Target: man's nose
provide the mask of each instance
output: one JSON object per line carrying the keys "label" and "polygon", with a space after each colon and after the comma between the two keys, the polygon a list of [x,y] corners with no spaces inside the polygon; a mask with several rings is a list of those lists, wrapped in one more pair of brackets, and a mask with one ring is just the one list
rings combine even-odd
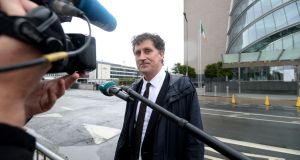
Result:
{"label": "man's nose", "polygon": [[140,56],[139,57],[138,56],[139,60],[143,60],[146,59],[146,56],[144,52],[141,52]]}

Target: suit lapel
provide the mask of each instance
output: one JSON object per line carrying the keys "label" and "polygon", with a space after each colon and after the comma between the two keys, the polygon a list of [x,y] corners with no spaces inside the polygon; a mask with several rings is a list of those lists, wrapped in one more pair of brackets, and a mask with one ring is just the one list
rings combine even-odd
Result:
{"label": "suit lapel", "polygon": [[[138,100],[134,100],[136,101],[130,103],[133,103],[129,106],[132,110],[130,111],[129,126],[128,133],[129,131],[129,142],[133,144],[134,143],[133,140],[135,135],[134,134],[134,127],[136,114],[136,110],[138,102]],[[139,93],[140,93],[140,92],[142,88],[143,81],[142,80],[133,88],[131,88],[135,91]]]}
{"label": "suit lapel", "polygon": [[[164,103],[166,93],[167,93],[168,88],[169,84],[170,76],[168,72],[166,72],[166,76],[161,89],[159,93],[157,98],[156,103],[157,104],[160,106],[164,106],[165,102]],[[151,115],[150,118],[145,135],[145,139],[144,137],[145,140],[149,135],[153,127],[155,126],[157,118],[159,114],[158,115],[157,111],[153,110]]]}

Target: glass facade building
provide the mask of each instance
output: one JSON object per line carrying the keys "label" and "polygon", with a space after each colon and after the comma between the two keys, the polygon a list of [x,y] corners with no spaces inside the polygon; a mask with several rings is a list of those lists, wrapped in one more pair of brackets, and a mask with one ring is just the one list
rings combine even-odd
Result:
{"label": "glass facade building", "polygon": [[226,53],[223,57],[223,63],[229,67],[227,68],[236,68],[240,67],[240,78],[245,81],[260,80],[291,81],[299,81],[300,45],[300,0],[233,0],[230,15]]}

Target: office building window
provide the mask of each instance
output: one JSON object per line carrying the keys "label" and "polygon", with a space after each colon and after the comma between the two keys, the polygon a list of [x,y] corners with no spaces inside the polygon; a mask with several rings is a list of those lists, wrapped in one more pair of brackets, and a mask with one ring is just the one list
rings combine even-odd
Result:
{"label": "office building window", "polygon": [[274,21],[273,16],[272,14],[269,15],[264,18],[265,27],[266,31],[267,34],[272,32],[275,31],[275,25]]}
{"label": "office building window", "polygon": [[278,6],[282,3],[282,0],[271,0],[272,6],[272,8],[274,8]]}
{"label": "office building window", "polygon": [[258,38],[260,38],[265,35],[265,28],[264,24],[262,20],[258,21],[255,25],[256,25],[257,37]]}
{"label": "office building window", "polygon": [[272,9],[272,7],[270,1],[271,0],[261,0],[262,8],[263,13],[265,13]]}
{"label": "office building window", "polygon": [[280,39],[274,42],[274,50],[282,50],[282,40]]}
{"label": "office building window", "polygon": [[252,25],[249,29],[249,44],[256,40],[256,36],[255,25]]}
{"label": "office building window", "polygon": [[275,12],[274,13],[274,17],[276,17],[275,20],[276,29],[279,29],[287,25],[287,23],[284,10],[282,9],[284,8],[280,9]]}
{"label": "office building window", "polygon": [[294,44],[294,48],[296,48],[300,49],[300,32],[298,32],[294,34],[293,37]]}
{"label": "office building window", "polygon": [[300,19],[299,13],[297,8],[296,3],[293,3],[289,5],[284,8],[285,10],[286,16],[288,23],[288,24],[292,24],[299,21]]}
{"label": "office building window", "polygon": [[261,3],[259,0],[253,7],[254,9],[255,19],[259,18],[262,14],[262,10]]}
{"label": "office building window", "polygon": [[283,49],[292,49],[293,47],[293,36],[291,35],[289,36],[285,36],[287,37],[282,38],[283,42]]}

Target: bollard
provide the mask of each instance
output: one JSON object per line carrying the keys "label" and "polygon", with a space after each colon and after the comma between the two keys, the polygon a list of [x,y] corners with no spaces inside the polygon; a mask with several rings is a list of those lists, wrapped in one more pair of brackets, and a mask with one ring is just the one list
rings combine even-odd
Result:
{"label": "bollard", "polygon": [[232,96],[232,104],[235,105],[236,103],[236,99],[234,93]]}
{"label": "bollard", "polygon": [[229,86],[226,86],[226,96],[229,97]]}
{"label": "bollard", "polygon": [[270,104],[269,99],[269,97],[267,95],[265,101],[266,110],[268,111],[269,109]]}
{"label": "bollard", "polygon": [[300,111],[300,97],[298,97],[297,100],[296,104],[297,110],[299,113]]}
{"label": "bollard", "polygon": [[215,84],[214,89],[214,96],[218,95],[216,94],[217,90],[217,86]]}
{"label": "bollard", "polygon": [[232,104],[232,108],[235,109],[236,105],[236,98],[234,94],[233,93],[231,102]]}
{"label": "bollard", "polygon": [[203,90],[204,90],[203,94],[205,97],[206,91],[206,86],[203,86]]}

